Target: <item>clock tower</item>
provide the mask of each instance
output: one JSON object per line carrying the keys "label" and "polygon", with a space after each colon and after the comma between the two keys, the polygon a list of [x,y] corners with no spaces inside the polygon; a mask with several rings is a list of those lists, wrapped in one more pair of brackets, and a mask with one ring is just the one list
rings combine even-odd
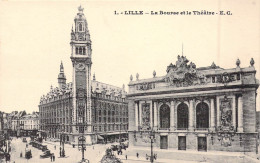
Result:
{"label": "clock tower", "polygon": [[84,134],[86,137],[86,142],[91,141],[91,128],[92,130],[91,123],[91,63],[92,65],[91,56],[91,52],[92,54],[90,35],[88,29],[88,25],[85,17],[83,12],[84,8],[78,6],[78,12],[74,20],[74,30],[72,26],[71,37],[71,43],[70,41],[71,49],[71,58],[73,69],[73,77],[72,81],[73,85],[73,100],[72,104],[73,108],[72,113],[72,120],[73,126],[72,128],[75,140],[77,143],[77,136]]}

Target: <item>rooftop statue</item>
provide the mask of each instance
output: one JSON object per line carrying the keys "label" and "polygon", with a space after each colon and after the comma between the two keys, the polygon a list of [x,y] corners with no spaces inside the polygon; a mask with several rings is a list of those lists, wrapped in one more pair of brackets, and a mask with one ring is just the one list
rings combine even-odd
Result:
{"label": "rooftop statue", "polygon": [[179,56],[178,54],[178,60],[177,60],[175,65],[174,65],[171,63],[167,68],[167,74],[164,80],[174,86],[178,87],[187,86],[205,83],[205,76],[197,71],[196,66],[195,64],[191,62],[189,64],[189,60],[184,56]]}

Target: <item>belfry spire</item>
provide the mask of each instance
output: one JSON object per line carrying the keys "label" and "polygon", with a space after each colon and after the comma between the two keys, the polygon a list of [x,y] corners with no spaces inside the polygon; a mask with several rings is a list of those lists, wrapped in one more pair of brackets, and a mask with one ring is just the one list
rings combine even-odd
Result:
{"label": "belfry spire", "polygon": [[62,61],[61,62],[60,69],[60,73],[64,73],[64,69]]}
{"label": "belfry spire", "polygon": [[58,76],[58,80],[59,88],[61,89],[65,87],[66,85],[66,77],[64,73],[64,69],[62,61],[61,60],[60,68],[60,72]]}

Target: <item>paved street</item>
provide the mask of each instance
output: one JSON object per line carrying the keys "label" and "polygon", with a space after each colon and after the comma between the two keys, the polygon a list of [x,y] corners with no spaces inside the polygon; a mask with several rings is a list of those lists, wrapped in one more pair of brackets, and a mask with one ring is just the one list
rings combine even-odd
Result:
{"label": "paved street", "polygon": [[[25,159],[25,153],[26,143],[22,142],[22,138],[14,138],[11,142],[11,163],[15,162],[16,163],[44,163],[51,162],[51,158],[40,159],[40,155],[44,153],[40,150],[29,145],[28,148],[31,149],[33,157],[29,160]],[[65,150],[66,158],[59,158],[59,149],[60,147],[59,142],[45,141],[44,140],[43,144],[48,146],[48,148],[55,156],[55,162],[62,163],[76,163],[80,161],[82,157],[82,153],[78,149],[77,147],[73,148],[70,144],[65,144]],[[116,157],[120,158],[123,163],[132,163],[149,162],[149,160],[146,160],[145,153],[149,154],[150,150],[145,148],[127,148],[127,150],[123,150],[123,154],[119,155],[115,152]],[[100,144],[97,144],[93,146],[86,146],[85,157],[92,163],[98,163],[102,157],[105,153],[105,149],[111,146],[111,144],[104,145]],[[159,154],[158,155],[158,159],[153,162],[158,163],[186,163],[207,162],[206,160],[200,159],[199,161],[195,161],[173,160],[172,158],[169,150],[166,151],[164,150],[155,149],[155,153]],[[224,155],[220,152],[208,152],[204,155],[216,155],[217,158],[219,154]],[[191,154],[198,154],[198,152],[188,152],[191,157],[195,157]],[[174,150],[175,154],[181,155],[183,151],[175,151]],[[233,153],[233,155],[241,156],[241,153]],[[140,154],[138,158],[136,156],[136,151]],[[21,152],[23,157],[19,157]],[[183,155],[188,160],[187,155]],[[30,138],[27,138],[28,143]],[[126,154],[127,156],[127,161],[126,158]],[[55,148],[56,145],[56,150]],[[226,153],[229,154],[231,153]]]}
{"label": "paved street", "polygon": [[[22,138],[18,138],[18,139],[14,137],[11,143],[11,163],[15,162],[16,163],[37,163],[42,163],[51,162],[51,158],[40,159],[40,155],[44,153],[40,150],[31,146],[32,145],[28,145],[28,148],[31,149],[32,153],[32,158],[28,160],[25,157],[25,153],[26,143],[22,142]],[[65,144],[65,151],[66,157],[64,158],[60,158],[59,155],[59,149],[60,147],[59,142],[44,141],[43,144],[47,146],[51,153],[54,153],[55,157],[55,162],[60,163],[75,163],[80,161],[82,157],[82,155],[81,151],[79,151],[77,147],[73,148],[71,145]],[[111,146],[111,144],[104,145],[100,144],[97,144],[93,146],[88,146],[86,147],[85,156],[90,162],[91,163],[98,163],[101,159],[102,157],[105,153],[105,149]],[[144,156],[139,156],[141,157],[137,158],[133,156],[128,156],[128,160],[126,160],[125,155],[130,151],[126,150],[123,150],[123,155],[119,155],[118,156],[116,152],[113,153],[118,157],[125,163],[133,163],[148,162]],[[160,163],[161,162],[166,163],[171,162],[177,163],[182,162],[184,161],[177,160],[169,160],[160,158],[154,162]],[[189,161],[185,161],[187,163],[194,163],[196,162]],[[28,142],[29,143],[30,138],[26,137]],[[21,152],[23,157],[19,157]],[[56,150],[55,148],[56,145]]]}
{"label": "paved street", "polygon": [[[22,142],[22,138],[13,138],[11,146],[12,149],[11,154],[11,163],[13,163],[14,160],[15,162],[16,163],[25,163],[29,162],[34,163],[42,163],[51,162],[51,158],[40,159],[40,155],[44,153],[40,150],[29,145],[28,148],[31,149],[32,153],[32,158],[28,160],[24,158],[25,149],[26,147],[26,143]],[[43,145],[47,145],[49,150],[55,155],[55,162],[62,163],[62,162],[75,163],[80,161],[82,157],[82,155],[81,151],[79,151],[77,147],[73,148],[71,145],[65,144],[65,150],[66,158],[59,158],[59,149],[60,147],[59,142],[51,142],[47,141],[47,142],[44,141]],[[99,145],[99,144],[94,146],[93,150],[93,146],[89,146],[85,147],[87,148],[85,152],[85,158],[89,159],[91,163],[95,163],[99,162],[104,154],[106,148],[110,146],[110,144],[104,145]],[[21,158],[20,159],[20,154],[22,151],[23,157]],[[28,138],[27,137],[28,143],[30,138]],[[56,146],[56,151],[55,148],[55,144]]]}

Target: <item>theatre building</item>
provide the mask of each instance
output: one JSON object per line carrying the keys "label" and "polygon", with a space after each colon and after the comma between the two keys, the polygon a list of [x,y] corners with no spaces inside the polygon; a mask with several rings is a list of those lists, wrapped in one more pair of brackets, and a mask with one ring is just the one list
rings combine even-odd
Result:
{"label": "theatre building", "polygon": [[139,79],[138,73],[134,82],[131,74],[129,85],[128,101],[129,115],[129,137],[130,145],[137,146],[150,146],[150,134],[153,133],[155,147],[163,149],[193,150],[204,151],[216,150],[219,151],[236,151],[255,152],[257,147],[256,112],[256,93],[259,83],[255,77],[256,71],[254,67],[254,60],[251,59],[248,67],[241,68],[239,58],[234,65],[235,68],[229,69],[225,69],[215,65],[213,62],[211,66],[205,67],[198,67],[183,56],[178,56],[175,64],[171,64],[167,67],[165,76],[157,77],[154,71],[153,77],[148,79]]}
{"label": "theatre building", "polygon": [[87,144],[94,144],[100,142],[116,141],[121,138],[127,137],[128,123],[128,106],[126,100],[126,92],[123,85],[122,88],[96,81],[95,76],[93,76],[93,81],[91,78],[92,52],[90,36],[86,19],[83,12],[83,8],[80,6],[74,20],[75,25],[71,32],[71,43],[70,41],[71,51],[67,54],[71,53],[70,57],[72,64],[72,82],[68,83],[66,80],[63,64],[60,65],[60,72],[58,76],[58,87],[51,87],[49,92],[41,97],[39,106],[40,118],[40,125],[41,137],[46,138],[60,139],[66,142],[77,145],[79,137],[84,136]]}

